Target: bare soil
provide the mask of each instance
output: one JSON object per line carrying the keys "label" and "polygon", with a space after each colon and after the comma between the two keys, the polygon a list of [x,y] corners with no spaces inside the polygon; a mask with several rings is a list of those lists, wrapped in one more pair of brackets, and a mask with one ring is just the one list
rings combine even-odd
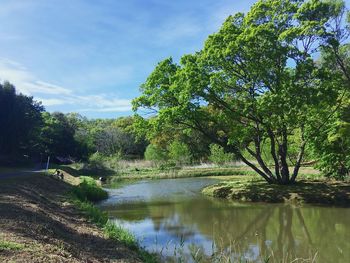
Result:
{"label": "bare soil", "polygon": [[[86,220],[82,214],[71,204],[64,200],[71,186],[68,182],[74,183],[76,178],[65,175],[66,182],[46,176],[38,174],[28,176],[0,180],[0,262],[141,262],[136,253],[123,245],[105,238],[101,230]],[[3,244],[21,244],[16,248],[6,248]]]}

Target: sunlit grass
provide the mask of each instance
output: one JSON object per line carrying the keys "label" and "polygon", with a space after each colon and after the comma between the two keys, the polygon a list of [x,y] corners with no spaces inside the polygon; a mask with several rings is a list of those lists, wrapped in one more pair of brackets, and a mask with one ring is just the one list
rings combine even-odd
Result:
{"label": "sunlit grass", "polygon": [[9,250],[20,250],[24,248],[24,245],[22,244],[17,243],[8,241],[0,240],[0,251]]}

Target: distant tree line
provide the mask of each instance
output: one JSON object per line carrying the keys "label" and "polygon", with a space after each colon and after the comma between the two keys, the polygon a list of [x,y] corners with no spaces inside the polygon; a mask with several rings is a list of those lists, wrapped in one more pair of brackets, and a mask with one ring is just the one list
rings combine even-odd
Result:
{"label": "distant tree line", "polygon": [[50,113],[45,111],[41,103],[34,100],[33,97],[24,95],[16,92],[16,88],[8,82],[3,82],[0,86],[0,163],[7,164],[15,164],[19,162],[36,162],[45,159],[49,156],[53,158],[59,157],[68,158],[78,161],[87,161],[89,157],[96,152],[98,152],[105,156],[113,155],[118,153],[126,158],[142,158],[146,147],[148,143],[142,136],[136,137],[133,130],[134,117],[123,117],[112,120],[108,119],[98,119],[90,120],[76,113],[65,114],[58,112]]}

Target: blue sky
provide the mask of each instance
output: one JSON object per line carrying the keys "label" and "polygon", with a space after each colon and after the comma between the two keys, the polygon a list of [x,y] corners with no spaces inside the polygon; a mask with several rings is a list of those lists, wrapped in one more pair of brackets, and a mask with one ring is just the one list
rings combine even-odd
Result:
{"label": "blue sky", "polygon": [[37,100],[41,100],[48,111],[77,112],[91,118],[111,118],[131,114],[131,100],[139,94],[139,88],[160,60],[172,56],[177,61],[181,55],[199,50],[207,36],[217,30],[228,15],[241,11],[246,12],[256,0],[203,0],[199,1],[183,0],[172,1],[160,0],[31,0],[0,0],[0,79],[14,83],[20,92],[34,96]]}

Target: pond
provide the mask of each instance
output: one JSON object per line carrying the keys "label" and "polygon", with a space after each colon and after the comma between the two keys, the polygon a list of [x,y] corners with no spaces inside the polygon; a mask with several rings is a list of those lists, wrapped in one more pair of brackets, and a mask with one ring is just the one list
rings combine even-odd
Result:
{"label": "pond", "polygon": [[350,209],[318,206],[305,206],[301,207],[282,204],[237,203],[230,201],[210,198],[201,194],[201,189],[218,181],[210,178],[187,178],[180,179],[146,180],[131,183],[117,189],[107,189],[110,195],[109,199],[99,204],[102,209],[108,212],[110,219],[130,230],[148,251],[159,253],[165,262],[265,262],[268,257],[271,262],[289,262],[297,258],[302,262],[331,262],[349,262],[350,256]]}

